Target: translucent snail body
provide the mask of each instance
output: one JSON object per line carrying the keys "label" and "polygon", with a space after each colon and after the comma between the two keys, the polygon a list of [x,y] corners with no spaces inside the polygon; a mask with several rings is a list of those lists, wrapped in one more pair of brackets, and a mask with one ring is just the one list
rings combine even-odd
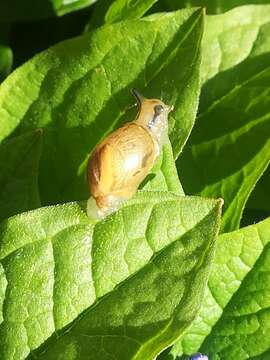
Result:
{"label": "translucent snail body", "polygon": [[121,203],[131,198],[137,190],[140,184],[149,173],[159,155],[165,138],[167,134],[168,120],[168,113],[172,110],[159,99],[147,99],[142,96],[135,90],[133,91],[139,106],[139,112],[135,120],[126,124],[122,127],[112,133],[99,144],[94,150],[89,160],[87,170],[87,175],[89,188],[91,195],[87,205],[88,216],[92,218],[101,218],[114,211],[119,207]]}

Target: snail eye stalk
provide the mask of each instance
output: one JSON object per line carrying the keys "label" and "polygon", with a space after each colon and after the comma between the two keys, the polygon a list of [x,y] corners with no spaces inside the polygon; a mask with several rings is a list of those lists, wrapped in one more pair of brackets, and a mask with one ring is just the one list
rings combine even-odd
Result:
{"label": "snail eye stalk", "polygon": [[141,106],[142,103],[145,98],[144,97],[144,96],[139,93],[138,90],[137,91],[134,87],[131,91],[131,92],[136,99],[137,100],[137,104]]}
{"label": "snail eye stalk", "polygon": [[161,105],[156,105],[154,108],[155,116],[157,116],[164,112],[164,107]]}

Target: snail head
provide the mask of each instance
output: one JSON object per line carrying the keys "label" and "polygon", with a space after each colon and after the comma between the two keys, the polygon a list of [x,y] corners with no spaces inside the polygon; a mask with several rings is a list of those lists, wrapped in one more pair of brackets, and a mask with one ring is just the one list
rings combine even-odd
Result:
{"label": "snail head", "polygon": [[136,99],[139,107],[139,111],[135,122],[145,127],[155,138],[159,143],[163,137],[164,133],[167,132],[168,124],[168,116],[169,112],[173,110],[173,106],[168,106],[162,101],[158,99],[148,99],[143,96],[135,89],[133,89],[132,92]]}

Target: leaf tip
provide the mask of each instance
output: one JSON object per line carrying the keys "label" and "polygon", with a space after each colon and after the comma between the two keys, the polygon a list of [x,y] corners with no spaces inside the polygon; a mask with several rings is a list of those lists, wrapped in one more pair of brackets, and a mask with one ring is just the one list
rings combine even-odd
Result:
{"label": "leaf tip", "polygon": [[219,207],[222,208],[224,204],[224,199],[223,198],[219,198],[217,199]]}

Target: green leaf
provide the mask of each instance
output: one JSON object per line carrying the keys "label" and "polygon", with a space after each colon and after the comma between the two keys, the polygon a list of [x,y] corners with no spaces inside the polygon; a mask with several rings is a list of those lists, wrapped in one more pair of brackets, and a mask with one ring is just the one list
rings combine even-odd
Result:
{"label": "green leaf", "polygon": [[152,191],[156,190],[163,191],[169,191],[183,195],[184,195],[184,192],[180,182],[178,176],[174,160],[171,145],[168,141],[163,147],[161,155],[158,160],[151,172],[146,178],[141,185],[140,188],[144,190]]}
{"label": "green leaf", "polygon": [[176,106],[170,118],[170,136],[175,156],[181,150],[193,126],[199,94],[199,79],[200,45],[203,23],[203,14],[201,10],[193,9],[167,14],[160,14],[136,21],[127,21],[105,26],[81,37],[63,42],[37,56],[14,72],[0,87],[0,140],[12,133],[15,129],[17,134],[39,127],[44,129],[43,155],[40,166],[40,189],[42,204],[52,204],[70,200],[85,199],[88,195],[85,177],[85,169],[89,155],[94,146],[106,135],[125,121],[133,119],[136,113],[127,112],[127,108],[134,102],[129,92],[132,87],[137,87],[145,96],[161,98],[167,103]]}
{"label": "green leaf", "polygon": [[202,42],[202,56],[201,77],[203,83],[221,72],[231,68],[247,58],[268,52],[270,47],[268,36],[269,31],[270,11],[270,5],[266,6],[256,6],[245,6],[236,8],[230,11],[225,14],[213,16],[206,16],[205,30]]}
{"label": "green leaf", "polygon": [[54,12],[59,16],[78,10],[89,6],[96,2],[98,0],[74,0],[67,2],[64,0],[53,0],[53,2]]}
{"label": "green leaf", "polygon": [[8,47],[3,45],[0,45],[0,82],[8,75],[11,70],[13,58],[12,50]]}
{"label": "green leaf", "polygon": [[99,1],[95,7],[94,12],[88,25],[87,26],[86,31],[96,28],[104,24],[109,24],[123,20],[134,19],[140,19],[153,5],[158,0],[106,0],[104,1]]}
{"label": "green leaf", "polygon": [[23,0],[25,1],[17,0],[5,0],[1,2],[0,9],[0,21],[4,22],[9,21],[13,22],[16,21],[36,20],[53,16],[60,16],[65,14],[85,7],[92,4],[97,0],[73,0],[69,1],[61,0],[42,0],[38,1],[32,0]]}
{"label": "green leaf", "polygon": [[[243,281],[242,285],[234,295],[224,310],[222,316],[215,326],[211,334],[205,341],[202,346],[202,351],[207,352],[212,359],[228,358],[227,359],[233,358],[236,353],[239,360],[245,359],[264,360],[268,358],[270,353],[270,339],[266,335],[270,329],[270,311],[269,307],[270,249],[269,245],[270,235],[270,222],[268,218],[259,229],[259,246],[263,246],[263,250],[252,269]],[[251,256],[247,253],[242,255]],[[236,279],[239,275],[235,273]]]}
{"label": "green leaf", "polygon": [[105,16],[105,23],[111,23],[123,20],[132,19],[138,19],[142,17],[152,6],[157,0],[117,0],[112,3]]}
{"label": "green leaf", "polygon": [[38,173],[41,145],[41,133],[40,129],[24,135],[19,136],[7,141],[0,145],[0,221],[12,215],[39,207],[40,205],[38,186]]}
{"label": "green leaf", "polygon": [[183,0],[179,1],[173,0],[163,0],[164,6],[164,10],[168,11],[169,10],[176,10],[185,7],[191,7],[195,6],[205,7],[208,14],[216,14],[223,13],[238,6],[252,4],[269,4],[269,0]]}
{"label": "green leaf", "polygon": [[270,347],[269,337],[265,335],[269,332],[270,323],[269,296],[270,240],[270,218],[259,223],[218,237],[216,253],[203,303],[198,316],[181,340],[173,349],[170,354],[175,356],[183,353],[190,354],[200,349],[202,353],[207,354],[211,360],[226,359],[235,359],[239,360],[246,359],[259,359],[264,360],[268,358],[264,351],[269,353]]}
{"label": "green leaf", "polygon": [[[202,90],[200,107],[197,121],[190,139],[181,157],[177,163],[181,181],[185,192],[210,197],[223,197],[225,204],[222,225],[222,231],[230,231],[238,228],[244,207],[249,196],[256,183],[268,165],[270,158],[270,66],[270,44],[269,40],[270,30],[270,23],[265,23],[267,17],[270,22],[270,6],[245,8],[250,12],[254,11],[253,17],[262,16],[263,25],[258,26],[258,21],[255,22],[254,29],[250,32],[250,26],[243,26],[239,31],[241,35],[238,43],[233,31],[229,36],[234,39],[231,55],[234,61],[227,60],[227,64],[239,64],[217,74],[205,83]],[[247,41],[246,55],[250,55],[243,61],[243,38],[249,38],[253,31],[253,42]],[[229,43],[224,40],[223,44],[226,51],[222,60],[229,59]],[[212,33],[212,44],[208,43],[207,48],[211,48],[217,40]],[[241,55],[238,59],[234,56],[238,47]],[[236,10],[242,14],[243,8],[235,9]],[[219,15],[219,21],[222,20],[223,15]],[[207,58],[205,57],[203,63],[207,64]],[[213,56],[213,53],[209,52],[209,56]],[[219,33],[218,38],[223,39]],[[211,38],[207,34],[205,38]]]}
{"label": "green leaf", "polygon": [[[5,360],[15,356],[18,360],[23,359],[30,354],[37,355],[39,359],[85,359],[86,355],[88,359],[150,359],[177,338],[191,322],[198,311],[212,261],[215,239],[217,233],[222,202],[194,197],[182,197],[167,193],[142,191],[117,212],[95,225],[87,217],[82,206],[76,203],[43,208],[8,219],[0,225],[1,246],[0,251],[0,301],[2,312],[2,322],[0,326],[0,359]],[[42,345],[40,349],[33,354],[33,350]]]}

